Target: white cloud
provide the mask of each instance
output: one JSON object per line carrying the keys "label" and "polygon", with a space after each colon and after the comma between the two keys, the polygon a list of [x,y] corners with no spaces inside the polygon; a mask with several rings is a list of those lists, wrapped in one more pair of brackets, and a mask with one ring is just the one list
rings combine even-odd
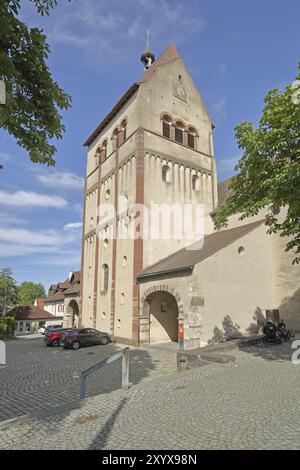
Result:
{"label": "white cloud", "polygon": [[[200,14],[198,5],[187,7],[185,2],[169,0],[128,0],[124,3],[117,0],[85,0],[73,4],[70,9],[70,5],[64,5],[52,12],[47,22],[47,35],[51,45],[63,44],[78,48],[87,54],[86,58],[83,54],[82,59],[88,59],[93,66],[103,65],[107,68],[112,63],[122,64],[127,61],[129,56],[138,52],[143,48],[147,29],[151,31],[153,42],[161,42],[166,45],[172,38],[176,38],[176,43],[187,41],[192,36],[201,32],[207,23]],[[92,55],[93,61],[89,60]],[[97,60],[101,56],[101,61]]]}
{"label": "white cloud", "polygon": [[72,172],[49,172],[46,174],[37,174],[37,180],[45,186],[53,188],[77,189],[81,189],[84,184],[84,179]]}
{"label": "white cloud", "polygon": [[[81,237],[75,232],[66,233],[62,230],[38,230],[9,227],[1,225],[0,228],[0,257],[10,257],[36,255],[52,255],[63,257],[69,254],[80,253],[80,241]],[[78,251],[75,251],[74,247],[78,247]]]}
{"label": "white cloud", "polygon": [[72,230],[77,230],[82,228],[82,222],[75,222],[73,223],[69,223],[64,225],[63,230],[67,231]]}
{"label": "white cloud", "polygon": [[227,110],[226,108],[227,102],[225,97],[221,97],[216,101],[213,104],[214,109],[219,115],[223,117],[227,114]]}
{"label": "white cloud", "polygon": [[0,204],[9,206],[24,207],[42,207],[46,208],[51,207],[58,208],[56,209],[64,208],[68,205],[67,201],[63,198],[58,196],[50,196],[30,191],[17,191],[13,193],[8,193],[10,192],[0,190]]}

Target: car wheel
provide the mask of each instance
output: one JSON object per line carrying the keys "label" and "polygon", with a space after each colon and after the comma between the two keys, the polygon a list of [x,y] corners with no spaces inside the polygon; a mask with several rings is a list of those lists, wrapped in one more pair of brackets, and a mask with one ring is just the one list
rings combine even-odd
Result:
{"label": "car wheel", "polygon": [[72,344],[72,349],[75,350],[79,349],[80,347],[80,345],[78,341],[74,341]]}
{"label": "car wheel", "polygon": [[100,342],[100,344],[104,345],[108,344],[108,338],[107,337],[103,337]]}
{"label": "car wheel", "polygon": [[55,347],[59,346],[59,341],[58,340],[54,340],[52,343],[52,346]]}

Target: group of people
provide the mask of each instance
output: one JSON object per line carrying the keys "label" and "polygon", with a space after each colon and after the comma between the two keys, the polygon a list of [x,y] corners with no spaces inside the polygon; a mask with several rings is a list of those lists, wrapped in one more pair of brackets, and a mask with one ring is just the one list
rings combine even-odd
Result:
{"label": "group of people", "polygon": [[264,338],[267,342],[280,343],[283,341],[290,341],[293,339],[294,335],[291,331],[286,328],[286,325],[282,319],[277,322],[270,319],[265,323],[263,330]]}

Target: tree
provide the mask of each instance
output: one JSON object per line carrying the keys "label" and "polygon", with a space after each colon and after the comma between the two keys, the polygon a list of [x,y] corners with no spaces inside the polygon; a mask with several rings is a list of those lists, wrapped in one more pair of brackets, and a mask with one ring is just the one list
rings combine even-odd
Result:
{"label": "tree", "polygon": [[24,281],[19,285],[18,290],[18,301],[19,305],[26,306],[33,305],[36,298],[45,298],[45,290],[44,286],[40,283],[34,283],[30,281]]}
{"label": "tree", "polygon": [[[220,208],[215,217],[215,227],[219,228],[227,225],[227,220],[230,215],[241,212],[241,219],[255,215],[265,206],[271,205],[273,210],[266,216],[267,233],[278,233],[283,237],[289,237],[286,246],[287,251],[291,250],[296,254],[293,263],[300,263],[300,73],[296,80],[283,91],[276,89],[270,91],[265,98],[265,106],[257,129],[249,122],[241,122],[235,129],[238,146],[245,151],[234,170],[239,172],[232,178],[230,186],[230,196]],[[287,207],[287,214],[284,220],[279,219],[278,214],[281,207]]]}
{"label": "tree", "polygon": [[2,268],[0,271],[0,315],[6,315],[7,312],[17,304],[18,298],[18,291],[16,282],[12,276],[12,272],[10,268]]}
{"label": "tree", "polygon": [[[17,143],[27,151],[31,160],[53,166],[55,162],[53,156],[57,150],[52,142],[53,138],[60,139],[65,128],[58,110],[70,108],[71,97],[63,91],[53,79],[46,63],[49,53],[49,48],[42,30],[35,28],[30,28],[23,22],[18,19],[20,8],[20,0],[0,0],[0,79],[4,80],[6,87],[6,104],[0,106],[0,126],[17,139]],[[57,0],[30,0],[35,4],[38,13],[42,15],[49,14],[50,10],[57,4]]]}

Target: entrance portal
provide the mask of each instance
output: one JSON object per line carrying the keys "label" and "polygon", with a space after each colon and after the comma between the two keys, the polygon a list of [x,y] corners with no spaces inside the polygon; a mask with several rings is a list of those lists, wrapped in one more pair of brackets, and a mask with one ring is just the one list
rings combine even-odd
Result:
{"label": "entrance portal", "polygon": [[79,306],[75,299],[71,300],[67,307],[67,327],[78,327],[79,325]]}
{"label": "entrance portal", "polygon": [[157,291],[150,294],[145,301],[148,305],[150,328],[150,344],[170,341],[174,342],[178,342],[178,306],[175,297],[171,294],[165,291]]}

